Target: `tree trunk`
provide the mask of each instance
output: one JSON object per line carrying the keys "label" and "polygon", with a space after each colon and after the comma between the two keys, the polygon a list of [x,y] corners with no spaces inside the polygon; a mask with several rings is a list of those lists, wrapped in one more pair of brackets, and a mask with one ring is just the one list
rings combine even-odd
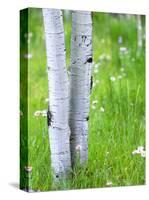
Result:
{"label": "tree trunk", "polygon": [[66,66],[65,52],[64,35],[64,31],[62,17],[62,13],[60,10],[52,9],[43,9],[43,13],[45,32],[46,47],[47,61],[47,66],[49,89],[49,108],[48,115],[49,135],[51,155],[51,165],[54,173],[54,180],[59,180],[66,177],[69,172],[71,168],[70,149],[70,132],[68,122],[69,93],[68,86],[68,80]]}
{"label": "tree trunk", "polygon": [[71,58],[70,81],[70,102],[69,119],[69,123],[71,131],[70,142],[71,154],[71,158],[72,166],[76,165],[76,163],[85,164],[88,158],[88,128],[89,110],[90,100],[89,102],[90,88],[91,77],[92,55],[92,25],[91,12],[81,11],[74,11],[72,14],[72,25],[71,48]]}
{"label": "tree trunk", "polygon": [[137,15],[137,30],[138,44],[138,50],[142,49],[142,29],[141,16],[139,15]]}

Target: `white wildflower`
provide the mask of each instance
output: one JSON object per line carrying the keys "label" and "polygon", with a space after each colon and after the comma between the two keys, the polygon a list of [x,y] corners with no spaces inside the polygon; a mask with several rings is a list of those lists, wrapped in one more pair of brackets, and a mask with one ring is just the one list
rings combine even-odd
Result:
{"label": "white wildflower", "polygon": [[127,53],[127,48],[125,47],[120,47],[120,53],[124,53],[123,54]]}
{"label": "white wildflower", "polygon": [[47,117],[47,110],[43,110],[41,113],[42,117]]}
{"label": "white wildflower", "polygon": [[49,98],[46,98],[45,101],[47,104],[49,102]]}
{"label": "white wildflower", "polygon": [[102,53],[99,57],[99,60],[103,61],[101,60],[107,60],[107,61],[111,60],[111,56],[108,54],[103,53],[103,55]]}
{"label": "white wildflower", "polygon": [[98,100],[94,100],[93,102],[92,100],[92,109],[96,109],[96,105],[98,102]]}
{"label": "white wildflower", "polygon": [[79,144],[75,147],[76,151],[80,151],[81,149],[81,144],[80,146]]}
{"label": "white wildflower", "polygon": [[41,115],[41,111],[37,111],[34,113],[34,117],[35,115],[37,117]]}
{"label": "white wildflower", "polygon": [[47,110],[41,110],[43,111],[38,110],[40,111],[36,111],[34,114],[35,117],[40,117],[38,116],[47,117]]}
{"label": "white wildflower", "polygon": [[93,82],[93,88],[97,85],[95,84],[97,83]]}
{"label": "white wildflower", "polygon": [[105,112],[105,109],[102,107],[100,107],[100,112]]}
{"label": "white wildflower", "polygon": [[141,157],[146,157],[146,152],[144,151],[141,152]]}
{"label": "white wildflower", "polygon": [[107,181],[106,186],[112,186],[112,181]]}
{"label": "white wildflower", "polygon": [[132,154],[132,155],[139,154],[139,151],[137,149],[133,151]]}
{"label": "white wildflower", "polygon": [[143,146],[139,146],[137,149],[140,153],[144,150],[144,147]]}
{"label": "white wildflower", "polygon": [[26,54],[24,54],[24,58],[29,59],[33,58],[32,57],[32,54],[30,53]]}
{"label": "white wildflower", "polygon": [[92,101],[93,106],[94,105],[98,103],[98,100],[93,100],[95,101]]}
{"label": "white wildflower", "polygon": [[132,152],[132,155],[140,154],[142,156],[140,157],[145,157],[146,155],[146,151],[145,151],[143,146],[139,146],[137,149]]}
{"label": "white wildflower", "polygon": [[114,82],[116,79],[113,75],[112,77],[111,75],[110,80]]}
{"label": "white wildflower", "polygon": [[32,166],[25,166],[24,168],[26,172],[30,173],[32,170]]}

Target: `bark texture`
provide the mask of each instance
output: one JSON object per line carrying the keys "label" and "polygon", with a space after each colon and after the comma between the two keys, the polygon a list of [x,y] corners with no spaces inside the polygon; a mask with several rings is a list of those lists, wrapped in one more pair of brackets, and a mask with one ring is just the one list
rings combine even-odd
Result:
{"label": "bark texture", "polygon": [[90,90],[91,75],[92,57],[92,25],[91,12],[81,11],[73,11],[72,14],[72,25],[71,48],[71,58],[70,81],[70,103],[69,118],[69,122],[71,133],[70,139],[71,157],[72,166],[79,162],[81,165],[86,163],[88,156],[88,128],[89,110],[90,100],[89,102]]}
{"label": "bark texture", "polygon": [[64,31],[62,17],[62,13],[60,10],[52,9],[43,9],[43,15],[45,31],[46,48],[47,60],[48,84],[49,82],[49,110],[48,114],[50,118],[49,129],[49,135],[51,155],[51,164],[54,174],[54,180],[58,180],[67,176],[71,168],[70,149],[70,131],[68,123],[68,115],[69,99],[68,80],[66,66],[64,36]]}

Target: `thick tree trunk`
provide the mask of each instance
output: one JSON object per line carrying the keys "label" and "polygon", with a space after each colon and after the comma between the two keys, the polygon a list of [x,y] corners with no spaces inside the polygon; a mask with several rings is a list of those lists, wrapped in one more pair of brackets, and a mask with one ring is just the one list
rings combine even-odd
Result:
{"label": "thick tree trunk", "polygon": [[69,123],[71,131],[70,141],[71,155],[71,161],[73,166],[78,162],[81,164],[85,164],[88,158],[88,128],[89,110],[90,100],[89,102],[90,88],[91,77],[92,55],[92,25],[91,12],[81,11],[74,11],[72,14],[72,26],[71,49],[71,58],[70,81],[70,108]]}
{"label": "thick tree trunk", "polygon": [[49,110],[48,114],[49,134],[50,145],[51,155],[51,163],[54,174],[54,179],[57,180],[66,177],[66,176],[71,168],[70,149],[70,132],[68,122],[68,115],[69,99],[68,80],[66,66],[64,37],[64,33],[62,17],[62,13],[60,10],[52,9],[43,9],[43,13],[45,32],[47,60],[48,81],[49,85]]}

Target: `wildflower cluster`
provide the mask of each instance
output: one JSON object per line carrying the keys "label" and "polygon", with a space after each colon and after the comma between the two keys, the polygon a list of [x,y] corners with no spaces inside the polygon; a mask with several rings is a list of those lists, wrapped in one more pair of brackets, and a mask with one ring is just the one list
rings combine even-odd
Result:
{"label": "wildflower cluster", "polygon": [[35,112],[34,115],[36,117],[42,116],[43,117],[47,117],[47,110],[43,110],[41,111],[39,110]]}
{"label": "wildflower cluster", "polygon": [[146,152],[143,146],[139,146],[137,149],[132,152],[132,155],[140,154],[142,158],[143,157],[146,157]]}
{"label": "wildflower cluster", "polygon": [[25,166],[24,168],[27,173],[33,172],[32,171],[32,166]]}

